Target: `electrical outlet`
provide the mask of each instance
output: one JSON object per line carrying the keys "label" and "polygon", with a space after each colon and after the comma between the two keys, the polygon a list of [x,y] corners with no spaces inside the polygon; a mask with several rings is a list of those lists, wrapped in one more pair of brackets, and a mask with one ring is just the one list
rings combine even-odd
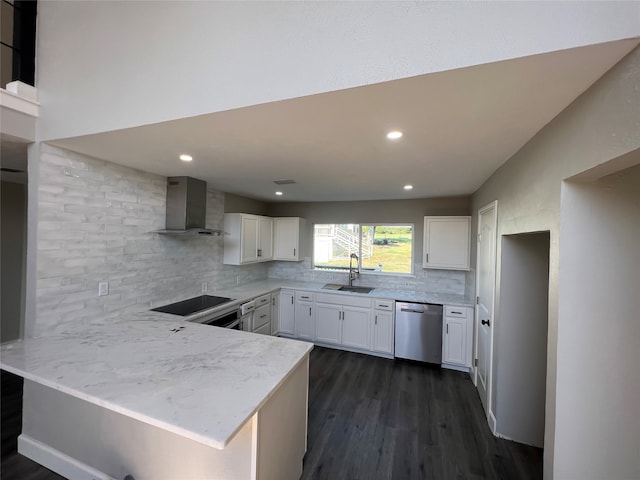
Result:
{"label": "electrical outlet", "polygon": [[98,295],[100,296],[104,296],[109,294],[109,286],[108,282],[99,282],[98,289]]}
{"label": "electrical outlet", "polygon": [[202,293],[206,293],[208,288],[207,282],[202,282]]}

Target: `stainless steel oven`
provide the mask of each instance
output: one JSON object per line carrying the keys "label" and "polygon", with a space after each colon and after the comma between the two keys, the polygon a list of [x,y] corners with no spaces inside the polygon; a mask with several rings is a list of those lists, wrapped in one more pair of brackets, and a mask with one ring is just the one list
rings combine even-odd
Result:
{"label": "stainless steel oven", "polygon": [[198,318],[197,322],[207,325],[230,329],[241,330],[240,321],[240,309],[236,306],[230,311],[212,313],[211,316],[204,317],[204,320]]}

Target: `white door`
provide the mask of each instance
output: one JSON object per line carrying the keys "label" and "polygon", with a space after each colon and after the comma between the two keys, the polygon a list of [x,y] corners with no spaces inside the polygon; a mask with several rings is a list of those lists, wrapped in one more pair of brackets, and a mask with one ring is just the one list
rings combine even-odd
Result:
{"label": "white door", "polygon": [[341,344],[341,339],[342,307],[339,305],[316,303],[316,341],[335,344]]}
{"label": "white door", "polygon": [[374,321],[373,350],[384,353],[393,354],[394,345],[393,332],[393,316],[392,312],[377,310],[374,313]]}
{"label": "white door", "polygon": [[295,308],[295,325],[297,338],[313,341],[315,336],[315,329],[313,313],[313,303],[308,301],[296,301]]}
{"label": "white door", "polygon": [[294,295],[293,291],[283,290],[280,292],[279,305],[279,329],[280,333],[291,335],[295,335],[295,316]]}
{"label": "white door", "polygon": [[370,350],[370,338],[371,310],[368,308],[346,306],[343,307],[342,326],[342,345],[363,349]]}
{"label": "white door", "polygon": [[453,318],[449,317],[445,317],[445,324],[443,351],[443,363],[464,366],[466,365],[466,344],[465,340],[466,332],[466,319]]}
{"label": "white door", "polygon": [[258,261],[258,221],[256,217],[246,217],[242,216],[241,239],[241,256],[240,263]]}
{"label": "white door", "polygon": [[297,260],[298,238],[299,226],[299,218],[295,217],[289,218],[274,218],[274,259],[281,260]]}
{"label": "white door", "polygon": [[273,257],[273,222],[271,218],[265,217],[259,217],[258,222],[258,260],[262,261],[271,260]]}
{"label": "white door", "polygon": [[477,361],[474,378],[483,406],[488,418],[490,409],[492,345],[492,334],[494,313],[495,272],[496,268],[496,252],[497,200],[479,210],[478,215],[477,264],[477,282],[476,335],[476,357]]}

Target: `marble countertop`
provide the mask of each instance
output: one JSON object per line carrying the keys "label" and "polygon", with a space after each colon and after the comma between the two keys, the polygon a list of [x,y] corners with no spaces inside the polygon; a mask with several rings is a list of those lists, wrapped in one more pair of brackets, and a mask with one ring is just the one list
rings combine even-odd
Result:
{"label": "marble countertop", "polygon": [[153,312],[142,312],[109,324],[91,325],[64,331],[54,336],[16,341],[0,345],[0,365],[6,370],[28,379],[218,449],[222,449],[286,379],[293,369],[303,361],[313,347],[310,343],[273,337],[185,322],[170,315]]}
{"label": "marble countertop", "polygon": [[235,304],[240,304],[259,296],[282,288],[340,295],[362,296],[372,298],[378,298],[420,303],[433,303],[438,304],[470,307],[474,306],[473,300],[461,295],[436,293],[394,289],[376,288],[368,294],[363,294],[323,289],[325,283],[321,283],[268,279],[249,283],[235,287],[224,289],[217,289],[209,294],[233,298],[235,302],[201,312],[184,318],[189,321],[195,321],[217,310],[221,310]]}

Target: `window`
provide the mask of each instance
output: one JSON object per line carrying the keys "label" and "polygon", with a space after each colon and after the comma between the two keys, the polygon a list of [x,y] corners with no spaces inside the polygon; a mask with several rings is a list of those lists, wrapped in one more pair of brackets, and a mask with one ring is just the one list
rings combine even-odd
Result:
{"label": "window", "polygon": [[344,224],[315,224],[314,229],[314,268],[349,269],[350,256],[353,252],[359,257],[358,266],[363,273],[380,272],[384,273],[405,274],[412,274],[413,229],[413,225]]}
{"label": "window", "polygon": [[14,80],[18,80],[34,86],[35,54],[35,39],[37,2],[24,0],[0,0],[0,87],[5,88],[6,84]]}

